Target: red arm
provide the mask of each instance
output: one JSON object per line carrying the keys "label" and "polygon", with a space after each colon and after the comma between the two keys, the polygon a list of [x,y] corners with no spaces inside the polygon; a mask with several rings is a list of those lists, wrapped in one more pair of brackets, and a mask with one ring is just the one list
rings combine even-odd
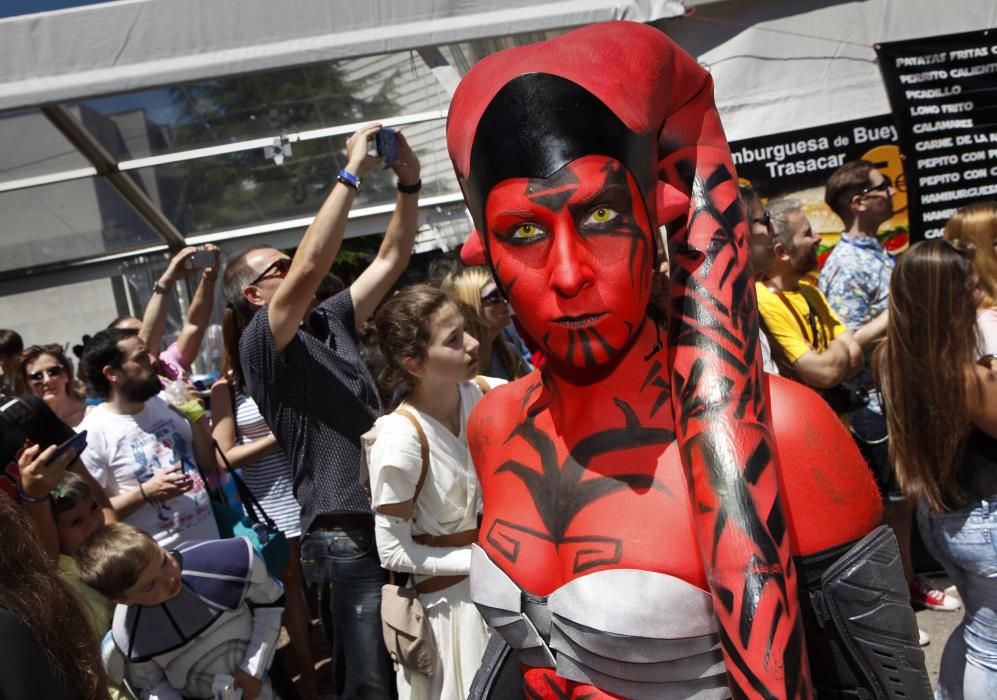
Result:
{"label": "red arm", "polygon": [[700,547],[714,599],[730,681],[743,697],[807,698],[811,692],[802,625],[780,491],[757,342],[757,313],[745,242],[746,226],[729,151],[712,98],[712,81],[696,65],[682,66],[684,55],[676,58],[676,85],[699,87],[689,99],[673,98],[681,107],[667,118],[659,142],[666,154],[659,164],[659,177],[689,198],[689,209],[668,226],[672,271],[670,344],[674,347],[672,381],[676,431],[689,481]]}

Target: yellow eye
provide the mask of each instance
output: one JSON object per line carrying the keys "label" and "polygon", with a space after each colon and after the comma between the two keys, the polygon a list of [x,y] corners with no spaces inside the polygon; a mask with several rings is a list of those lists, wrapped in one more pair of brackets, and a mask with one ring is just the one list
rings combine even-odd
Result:
{"label": "yellow eye", "polygon": [[599,207],[592,211],[585,223],[590,224],[604,224],[614,220],[619,216],[617,211],[608,207]]}
{"label": "yellow eye", "polygon": [[511,235],[511,239],[515,240],[524,241],[531,240],[543,235],[544,230],[534,224],[522,224],[515,229]]}

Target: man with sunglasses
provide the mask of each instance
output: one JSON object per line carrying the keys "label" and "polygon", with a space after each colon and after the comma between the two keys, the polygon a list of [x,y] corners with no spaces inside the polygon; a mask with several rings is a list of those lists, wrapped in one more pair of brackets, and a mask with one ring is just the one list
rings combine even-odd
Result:
{"label": "man with sunglasses", "polygon": [[832,312],[823,294],[811,285],[801,282],[805,275],[816,268],[819,236],[812,228],[798,200],[786,199],[769,203],[768,214],[773,233],[771,262],[756,285],[759,312],[773,340],[773,354],[781,364],[781,372],[817,390],[831,389],[858,373],[862,367],[861,350],[838,317]]}
{"label": "man with sunglasses", "polygon": [[[825,202],[843,221],[845,229],[820,273],[819,285],[834,310],[852,332],[865,357],[864,369],[858,377],[859,384],[869,391],[869,406],[852,412],[849,426],[877,482],[884,502],[884,522],[893,528],[897,536],[904,568],[910,585],[912,600],[918,605],[938,610],[953,611],[960,607],[957,600],[914,576],[910,555],[912,509],[900,492],[889,457],[887,426],[870,369],[871,353],[886,334],[889,284],[895,263],[892,255],[884,249],[877,237],[878,230],[894,213],[892,199],[896,192],[892,182],[869,160],[857,160],[845,164],[831,175],[825,188]],[[927,634],[921,633],[922,644],[927,643]]]}
{"label": "man with sunglasses", "polygon": [[244,252],[228,264],[223,281],[229,315],[244,329],[239,344],[241,367],[250,393],[292,465],[294,493],[301,506],[301,557],[304,576],[312,583],[321,584],[331,623],[337,698],[390,698],[393,675],[381,634],[380,589],[388,580],[378,560],[369,498],[360,485],[360,438],[383,412],[376,385],[357,348],[358,331],[408,265],[416,232],[420,166],[415,154],[399,132],[399,160],[388,164],[398,176],[396,206],[376,257],[352,285],[318,304],[315,294],[334,261],[345,232],[347,216],[363,177],[385,159],[368,155],[368,144],[381,128],[374,123],[357,131],[347,141],[346,165],[291,259],[275,248],[257,247]]}

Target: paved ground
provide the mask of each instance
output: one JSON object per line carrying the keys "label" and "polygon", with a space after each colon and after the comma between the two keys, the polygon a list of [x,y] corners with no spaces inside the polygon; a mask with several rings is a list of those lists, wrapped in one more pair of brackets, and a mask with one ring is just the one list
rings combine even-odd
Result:
{"label": "paved ground", "polygon": [[[930,644],[924,648],[927,669],[934,689],[937,683],[941,657],[946,641],[957,625],[961,622],[963,615],[962,609],[955,612],[940,612],[925,610],[916,612],[919,627],[928,633],[931,638]],[[946,578],[941,576],[929,577],[936,587],[944,590],[951,582]],[[958,597],[955,589],[951,588],[946,592]]]}

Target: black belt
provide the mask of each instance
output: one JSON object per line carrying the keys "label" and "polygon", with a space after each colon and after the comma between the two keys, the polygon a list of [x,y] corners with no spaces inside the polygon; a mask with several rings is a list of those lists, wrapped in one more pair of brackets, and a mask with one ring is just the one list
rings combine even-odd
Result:
{"label": "black belt", "polygon": [[339,531],[353,529],[368,529],[373,530],[374,522],[372,513],[324,513],[317,516],[313,521],[309,531]]}

